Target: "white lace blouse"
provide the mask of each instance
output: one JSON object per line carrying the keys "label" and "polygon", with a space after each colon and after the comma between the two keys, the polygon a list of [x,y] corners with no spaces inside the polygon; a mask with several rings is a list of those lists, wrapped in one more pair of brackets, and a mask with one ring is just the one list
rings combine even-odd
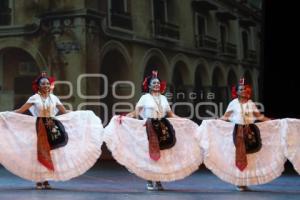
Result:
{"label": "white lace blouse", "polygon": [[136,110],[142,109],[141,110],[139,114],[143,119],[148,118],[161,118],[166,116],[167,114],[167,112],[171,111],[171,109],[168,102],[166,97],[164,95],[154,96],[152,96],[149,92],[141,97],[136,105]]}
{"label": "white lace blouse", "polygon": [[246,124],[254,123],[254,122],[256,119],[253,113],[255,112],[259,113],[259,111],[256,106],[252,100],[248,100],[246,103],[242,103],[242,105],[237,98],[230,102],[227,108],[226,112],[232,112],[229,118],[230,121],[237,124]]}
{"label": "white lace blouse", "polygon": [[46,99],[42,98],[39,94],[35,94],[28,99],[26,103],[30,103],[33,104],[29,109],[33,116],[38,117],[53,117],[57,114],[58,110],[56,106],[58,105],[62,105],[62,104],[58,98],[58,97],[52,94],[49,95]]}

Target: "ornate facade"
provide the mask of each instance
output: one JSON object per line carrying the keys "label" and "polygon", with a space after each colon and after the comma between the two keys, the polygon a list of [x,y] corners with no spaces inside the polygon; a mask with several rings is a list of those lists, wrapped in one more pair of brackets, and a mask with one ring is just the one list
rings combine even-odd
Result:
{"label": "ornate facade", "polygon": [[144,76],[154,69],[158,69],[162,80],[166,80],[169,86],[167,95],[175,111],[178,115],[198,120],[204,117],[216,117],[222,114],[230,98],[231,86],[236,83],[240,76],[244,76],[254,87],[254,99],[258,102],[260,87],[262,67],[261,63],[262,35],[263,35],[261,1],[231,0],[92,0],[1,0],[0,7],[0,106],[1,110],[11,110],[23,104],[31,93],[31,81],[40,71],[46,71],[57,78],[56,92],[67,106],[73,109],[93,109],[102,119],[106,123],[114,113],[127,112],[133,109],[135,103],[141,95],[140,86]]}

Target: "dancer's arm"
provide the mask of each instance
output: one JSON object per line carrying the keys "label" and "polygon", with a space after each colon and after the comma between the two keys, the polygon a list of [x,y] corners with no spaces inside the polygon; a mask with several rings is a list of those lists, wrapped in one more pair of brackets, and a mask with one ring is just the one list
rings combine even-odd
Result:
{"label": "dancer's arm", "polygon": [[127,114],[126,115],[127,117],[136,118],[136,113],[137,112],[133,111]]}
{"label": "dancer's arm", "polygon": [[262,121],[262,122],[265,121],[271,120],[271,119],[265,116],[259,112],[253,112],[253,113],[257,120]]}
{"label": "dancer's arm", "polygon": [[167,113],[167,117],[172,118],[180,118],[180,117],[176,115],[173,111],[168,111]]}
{"label": "dancer's arm", "polygon": [[33,104],[31,103],[26,103],[18,109],[14,110],[14,112],[19,113],[23,113],[27,111]]}
{"label": "dancer's arm", "polygon": [[135,110],[131,112],[126,115],[128,117],[134,118],[138,118],[139,114],[143,108],[141,107],[136,107],[136,109]]}
{"label": "dancer's arm", "polygon": [[66,110],[64,106],[61,104],[62,105],[58,105],[56,106],[59,111],[61,114],[65,114],[71,111]]}
{"label": "dancer's arm", "polygon": [[232,113],[232,111],[227,111],[229,112],[225,112],[225,114],[219,119],[226,121],[230,121],[229,118]]}

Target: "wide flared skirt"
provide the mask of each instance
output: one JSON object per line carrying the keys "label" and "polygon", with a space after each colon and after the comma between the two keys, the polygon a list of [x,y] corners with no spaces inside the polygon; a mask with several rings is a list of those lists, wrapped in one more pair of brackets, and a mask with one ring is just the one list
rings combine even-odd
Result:
{"label": "wide flared skirt", "polygon": [[233,134],[234,124],[220,120],[204,120],[199,128],[199,132],[202,136],[200,144],[204,151],[204,164],[216,175],[222,180],[235,185],[245,185],[243,186],[261,184],[269,182],[281,175],[284,169],[284,165],[286,161],[286,158],[284,154],[284,142],[282,139],[282,131],[284,131],[281,120],[275,120],[259,123],[256,124],[260,130],[262,142],[262,147],[260,151],[251,154],[247,154],[247,159],[248,165],[242,172],[235,166],[235,146],[233,142]]}
{"label": "wide flared skirt", "polygon": [[126,167],[129,171],[146,180],[159,181],[172,181],[184,178],[197,170],[202,162],[203,155],[199,145],[200,138],[197,131],[198,125],[191,121],[186,119],[176,118],[169,118],[169,120],[175,129],[176,143],[172,148],[160,151],[161,156],[158,161],[152,160],[149,155],[149,151],[148,142],[145,124],[145,120],[139,120],[126,117],[114,116],[108,125],[105,129],[105,135],[104,140],[113,156],[118,162]]}
{"label": "wide flared skirt", "polygon": [[288,160],[292,163],[295,170],[300,174],[300,121],[299,119],[285,118],[286,119],[282,119],[285,129],[283,136],[283,139],[285,143],[285,154]]}
{"label": "wide flared skirt", "polygon": [[36,117],[10,112],[0,112],[0,162],[5,168],[16,175],[28,180],[37,181],[53,180],[56,181],[64,181],[78,176],[84,173],[94,165],[101,153],[101,146],[103,142],[103,129],[101,121],[92,111],[76,111],[55,117],[63,124],[69,139],[67,145],[50,151],[51,157],[54,167],[54,171],[49,170],[38,161],[37,156],[37,144],[36,121]]}

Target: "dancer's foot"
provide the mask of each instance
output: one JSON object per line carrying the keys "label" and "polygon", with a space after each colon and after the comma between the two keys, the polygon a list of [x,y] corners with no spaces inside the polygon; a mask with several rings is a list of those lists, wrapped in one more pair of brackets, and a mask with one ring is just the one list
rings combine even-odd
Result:
{"label": "dancer's foot", "polygon": [[163,191],[164,189],[160,181],[159,181],[157,182],[156,183],[156,189],[159,191]]}
{"label": "dancer's foot", "polygon": [[41,182],[37,182],[36,185],[35,189],[36,188],[38,190],[44,189],[43,188],[43,186]]}
{"label": "dancer's foot", "polygon": [[242,192],[245,191],[250,191],[250,189],[246,186],[236,186],[236,188],[237,190]]}
{"label": "dancer's foot", "polygon": [[44,181],[46,182],[43,182],[43,188],[46,189],[52,189],[52,188],[48,181]]}
{"label": "dancer's foot", "polygon": [[147,190],[152,191],[154,190],[153,182],[151,181],[147,181],[147,182],[146,186]]}

